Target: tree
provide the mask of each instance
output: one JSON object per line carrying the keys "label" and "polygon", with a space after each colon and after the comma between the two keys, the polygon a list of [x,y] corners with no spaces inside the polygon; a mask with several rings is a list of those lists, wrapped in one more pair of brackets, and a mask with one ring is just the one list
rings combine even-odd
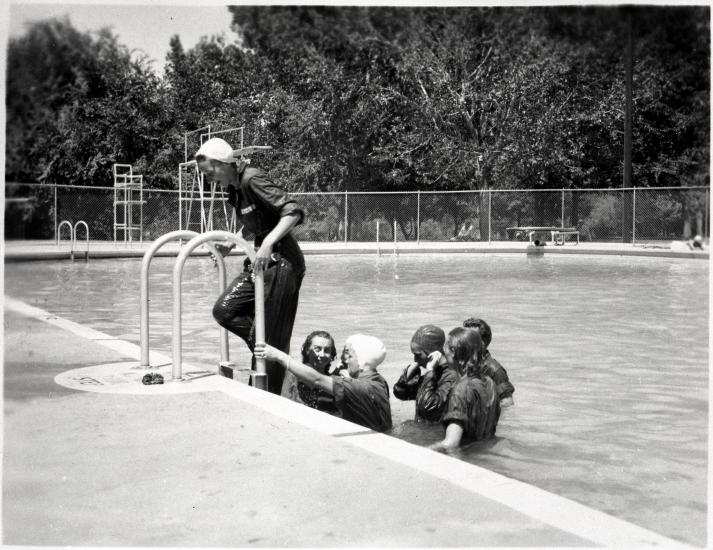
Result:
{"label": "tree", "polygon": [[140,171],[148,168],[162,141],[162,130],[168,123],[168,114],[163,107],[161,82],[150,70],[144,59],[132,60],[129,52],[106,28],[95,35],[76,31],[67,19],[42,21],[33,25],[25,36],[10,41],[8,52],[8,142],[7,179],[86,185],[112,185],[111,167],[114,162],[135,164]]}

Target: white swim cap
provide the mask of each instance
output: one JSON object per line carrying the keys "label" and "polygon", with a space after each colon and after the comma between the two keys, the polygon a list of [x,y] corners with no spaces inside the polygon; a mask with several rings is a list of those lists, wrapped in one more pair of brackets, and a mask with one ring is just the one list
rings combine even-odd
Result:
{"label": "white swim cap", "polygon": [[235,163],[236,159],[233,155],[233,149],[226,141],[220,138],[212,138],[203,143],[195,155],[196,157],[200,155],[204,156],[209,159],[220,161],[226,163]]}
{"label": "white swim cap", "polygon": [[386,356],[386,350],[382,341],[375,337],[361,334],[355,334],[346,339],[345,345],[350,345],[356,356],[359,366],[363,367],[367,365],[374,368],[383,362]]}

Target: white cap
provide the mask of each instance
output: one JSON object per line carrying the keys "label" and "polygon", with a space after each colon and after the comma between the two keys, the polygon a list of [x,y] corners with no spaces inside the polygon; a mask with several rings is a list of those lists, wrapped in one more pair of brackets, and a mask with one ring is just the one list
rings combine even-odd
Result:
{"label": "white cap", "polygon": [[367,365],[374,368],[383,362],[386,356],[386,350],[382,341],[375,337],[361,334],[355,334],[346,339],[345,345],[351,345],[352,349],[356,355],[357,361],[360,367]]}
{"label": "white cap", "polygon": [[202,155],[209,159],[211,159],[226,163],[235,163],[236,161],[233,155],[233,149],[226,141],[220,138],[211,138],[204,143],[195,154],[196,157]]}

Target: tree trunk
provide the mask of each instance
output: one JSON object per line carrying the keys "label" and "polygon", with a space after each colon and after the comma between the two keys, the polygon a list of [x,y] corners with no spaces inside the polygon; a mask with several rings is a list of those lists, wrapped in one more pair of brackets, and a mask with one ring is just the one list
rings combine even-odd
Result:
{"label": "tree trunk", "polygon": [[579,195],[576,191],[572,191],[571,194],[572,200],[571,198],[570,217],[570,226],[577,228],[579,224],[579,211],[578,207],[579,199]]}

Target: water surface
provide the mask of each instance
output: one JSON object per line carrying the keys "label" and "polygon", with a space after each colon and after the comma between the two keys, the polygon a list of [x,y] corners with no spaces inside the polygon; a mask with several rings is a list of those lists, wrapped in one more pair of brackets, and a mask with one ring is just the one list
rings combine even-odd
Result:
{"label": "water surface", "polygon": [[[679,540],[702,546],[706,542],[708,401],[708,262],[692,260],[597,256],[454,255],[372,256],[307,256],[308,272],[303,284],[292,343],[295,358],[306,334],[317,328],[331,331],[340,346],[351,333],[362,332],[380,336],[389,352],[380,370],[392,387],[410,358],[409,339],[419,325],[433,322],[448,331],[470,316],[482,317],[493,327],[492,355],[505,366],[516,389],[514,407],[504,410],[494,441],[469,445],[457,454],[461,459],[534,485]],[[139,259],[80,262],[35,262],[5,265],[6,294],[117,337],[139,343]],[[206,258],[190,258],[184,274],[184,353],[186,362],[216,364],[218,357],[218,330],[209,313],[217,293],[217,272]],[[171,355],[171,276],[174,259],[156,258],[151,267],[151,347]],[[412,423],[413,403],[392,399],[395,436],[426,446],[442,438],[442,428]],[[250,360],[244,344],[231,336],[231,357],[242,364]],[[237,274],[242,260],[228,257],[229,274]]]}

